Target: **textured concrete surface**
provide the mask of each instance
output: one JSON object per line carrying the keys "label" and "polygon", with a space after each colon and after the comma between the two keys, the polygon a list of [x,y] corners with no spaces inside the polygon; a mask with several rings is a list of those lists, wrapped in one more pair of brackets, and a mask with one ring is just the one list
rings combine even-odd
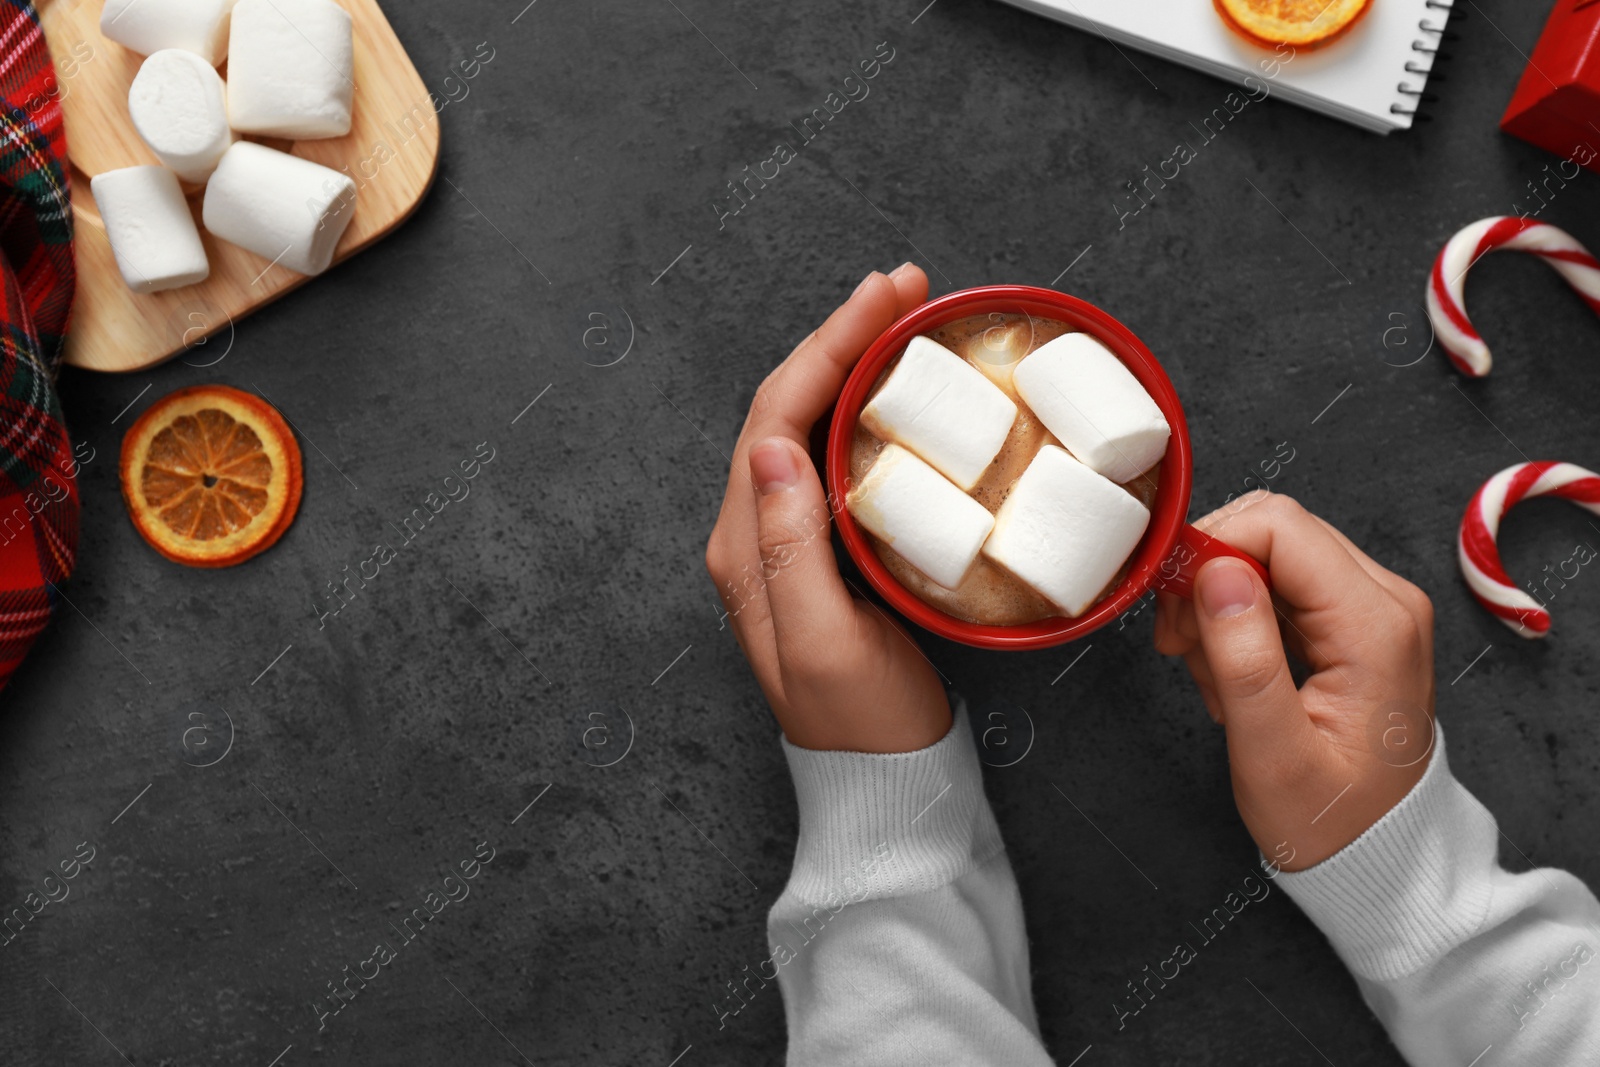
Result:
{"label": "textured concrete surface", "polygon": [[[81,563],[65,610],[7,694],[0,722],[0,904],[10,910],[86,841],[94,857],[0,955],[0,1060],[36,1064],[601,1064],[770,1064],[785,1045],[780,999],[771,988],[720,1031],[711,1004],[742,967],[763,958],[763,913],[784,882],[794,834],[793,802],[768,714],[720,615],[700,558],[744,410],[763,374],[870,270],[916,259],[941,291],[990,282],[1058,283],[1118,314],[1164,359],[1190,411],[1197,464],[1194,515],[1218,505],[1287,442],[1295,457],[1273,479],[1436,598],[1439,701],[1459,775],[1501,817],[1507,865],[1557,864],[1599,883],[1595,640],[1600,637],[1600,577],[1586,568],[1556,600],[1550,640],[1523,643],[1474,606],[1456,576],[1452,532],[1475,485],[1524,455],[1600,465],[1600,324],[1546,267],[1497,256],[1475,269],[1470,306],[1500,357],[1490,380],[1466,383],[1430,353],[1418,303],[1434,251],[1462,223],[1525,206],[1550,157],[1495,130],[1549,4],[1469,3],[1432,123],[1384,140],[1275,101],[1252,104],[1120,230],[1121,187],[1161,161],[1228,92],[1222,84],[990,2],[746,4],[460,0],[449,5],[389,4],[388,15],[444,108],[442,178],[412,221],[389,239],[182,360],[131,377],[61,376],[73,436],[89,444]],[[1027,709],[1033,748],[988,783],[1026,898],[1043,1035],[1060,1061],[1083,1064],[1400,1063],[1322,938],[1279,893],[1250,909],[1120,1032],[1112,1001],[1250,872],[1254,853],[1233,812],[1221,743],[1181,667],[1152,654],[1146,612],[1123,629],[1042,654],[1002,655],[926,641],[927,653],[982,710]],[[239,569],[208,573],[167,564],[139,541],[121,509],[115,467],[121,431],[160,394],[214,380],[265,393],[301,432],[308,480],[300,518],[278,548]],[[885,40],[895,53],[870,88],[719,231],[726,181],[760,160]],[[318,1000],[480,846],[493,861],[319,1033]],[[319,627],[327,584],[351,572],[483,442],[494,458],[354,600]],[[1530,577],[1600,532],[1569,504],[1529,503],[1503,537],[1512,573]],[[1600,244],[1593,173],[1555,192],[1542,216]],[[494,58],[460,79],[482,42]]]}

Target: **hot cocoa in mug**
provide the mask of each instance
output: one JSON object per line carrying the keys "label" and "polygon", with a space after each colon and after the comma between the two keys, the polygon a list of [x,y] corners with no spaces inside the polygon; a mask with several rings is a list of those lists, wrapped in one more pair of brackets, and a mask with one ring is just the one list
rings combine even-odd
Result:
{"label": "hot cocoa in mug", "polygon": [[1176,393],[1154,356],[1127,328],[1099,309],[1066,294],[1031,287],[999,286],[948,294],[907,314],[871,346],[845,385],[830,430],[826,471],[841,539],[869,582],[902,614],[940,635],[983,647],[1040,648],[1080,637],[1118,616],[1153,587],[1188,596],[1194,572],[1208,559],[1223,554],[1244,557],[1266,578],[1259,564],[1185,524],[1193,471],[1187,427]]}

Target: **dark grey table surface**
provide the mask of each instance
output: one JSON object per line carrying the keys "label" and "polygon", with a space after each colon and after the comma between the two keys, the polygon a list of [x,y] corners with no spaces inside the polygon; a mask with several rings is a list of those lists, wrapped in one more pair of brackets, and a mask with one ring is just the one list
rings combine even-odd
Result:
{"label": "dark grey table surface", "polygon": [[[1197,461],[1194,516],[1220,504],[1287,443],[1273,488],[1297,497],[1436,598],[1439,708],[1459,777],[1500,816],[1507,866],[1558,865],[1600,882],[1596,647],[1600,583],[1586,568],[1558,598],[1548,641],[1521,641],[1471,603],[1455,569],[1453,531],[1475,486],[1525,456],[1600,465],[1600,335],[1593,317],[1548,268],[1526,257],[1496,256],[1475,269],[1470,308],[1500,357],[1489,380],[1462,380],[1428,344],[1419,306],[1431,257],[1457,227],[1536,204],[1527,186],[1558,160],[1495,128],[1549,5],[1466,2],[1431,123],[1382,139],[1275,100],[1250,105],[1125,227],[1118,199],[1228,94],[1224,84],[992,2],[759,4],[466,2],[388,5],[389,18],[444,108],[441,177],[411,222],[380,244],[181,360],[126,378],[64,371],[62,396],[74,439],[88,442],[81,555],[66,607],[8,691],[0,724],[0,904],[10,910],[86,842],[94,860],[0,954],[0,1045],[5,1063],[137,1064],[776,1063],[785,1047],[780,997],[771,987],[722,1029],[712,1005],[764,952],[763,922],[793,853],[795,808],[770,717],[721,615],[701,559],[744,410],[763,374],[869,271],[915,259],[942,291],[992,282],[1056,283],[1122,317],[1165,362],[1189,409]],[[1047,653],[1003,655],[926,640],[928,654],[976,706],[1035,724],[1031,752],[987,780],[1026,901],[1043,1035],[1062,1064],[1400,1063],[1325,941],[1280,893],[1252,906],[1121,1030],[1112,1003],[1251,872],[1255,852],[1233,813],[1223,747],[1182,667],[1152,653],[1146,611],[1129,625]],[[160,394],[211,381],[267,394],[297,426],[306,455],[305,503],[283,543],[248,565],[214,573],[167,564],[135,535],[118,496],[120,432]],[[426,931],[319,1032],[318,1001],[482,842],[494,858]],[[895,58],[745,209],[718,224],[727,181],[760,161],[882,41]],[[329,581],[342,580],[480,444],[493,461],[335,617],[318,622]],[[1534,501],[1504,531],[1507,566],[1528,577],[1600,535],[1580,508]],[[1593,173],[1554,189],[1541,217],[1600,244]],[[455,65],[493,50],[469,82]]]}

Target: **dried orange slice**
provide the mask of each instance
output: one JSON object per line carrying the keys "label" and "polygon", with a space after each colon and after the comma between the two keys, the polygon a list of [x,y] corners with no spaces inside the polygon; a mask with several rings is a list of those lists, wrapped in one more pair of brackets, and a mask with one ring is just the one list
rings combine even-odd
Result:
{"label": "dried orange slice", "polygon": [[120,470],[124,500],[135,527],[150,545],[169,560],[195,567],[221,568],[241,563],[273,545],[292,524],[304,486],[301,453],[290,427],[274,408],[258,397],[224,385],[183,388],[155,402],[129,429],[122,443]]}
{"label": "dried orange slice", "polygon": [[1371,0],[1212,0],[1218,12],[1231,28],[1255,44],[1272,47],[1282,44],[1310,48],[1325,45],[1349,30],[1370,7]]}

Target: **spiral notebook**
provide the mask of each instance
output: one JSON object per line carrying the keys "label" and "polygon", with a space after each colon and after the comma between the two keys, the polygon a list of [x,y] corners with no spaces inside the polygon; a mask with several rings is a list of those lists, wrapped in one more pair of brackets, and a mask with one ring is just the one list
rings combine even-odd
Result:
{"label": "spiral notebook", "polygon": [[[1120,49],[1144,51],[1251,88],[1264,83],[1272,95],[1378,133],[1410,128],[1434,63],[1453,0],[1374,0],[1370,9],[1345,35],[1318,50],[1280,48],[1279,53],[1247,43],[1225,25],[1209,0],[1005,0],[1014,5],[1104,37]],[[1150,80],[1160,73],[1140,64],[1139,57],[1124,50],[1124,57]]]}

